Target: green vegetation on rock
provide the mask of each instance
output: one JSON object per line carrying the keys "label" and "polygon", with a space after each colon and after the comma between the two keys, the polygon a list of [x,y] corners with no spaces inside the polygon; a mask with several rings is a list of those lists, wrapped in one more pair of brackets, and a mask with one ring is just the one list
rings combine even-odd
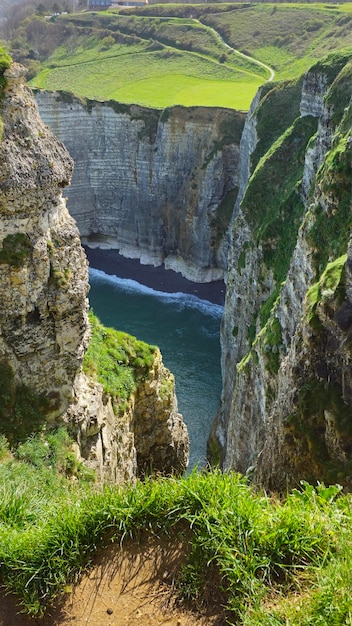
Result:
{"label": "green vegetation on rock", "polygon": [[327,440],[325,436],[327,415],[333,421],[336,435],[341,441],[346,451],[352,444],[352,424],[350,407],[343,401],[341,387],[333,381],[307,378],[297,392],[296,411],[287,418],[287,431],[300,439],[300,447],[302,455],[306,455],[307,477],[309,481],[309,468],[314,468],[312,475],[318,473],[324,474],[330,483],[338,481],[344,482],[345,478],[351,476],[352,463],[346,456],[346,459],[336,457],[332,459],[328,449]]}
{"label": "green vegetation on rock", "polygon": [[[303,171],[305,150],[310,137],[316,132],[317,120],[309,115],[301,118],[297,118],[293,125],[276,141],[260,161],[250,180],[242,205],[243,210],[252,228],[256,243],[261,245],[263,249],[263,259],[267,268],[272,270],[277,286],[284,280],[289,266],[304,208],[299,193],[299,187]],[[273,294],[273,302],[277,297]]]}
{"label": "green vegetation on rock", "polygon": [[[12,60],[8,53],[4,49],[1,45],[0,48],[0,100],[3,94],[3,90],[5,83],[4,71],[10,67]],[[0,142],[3,134],[3,124],[2,119],[0,114]]]}
{"label": "green vegetation on rock", "polygon": [[50,401],[45,395],[36,393],[33,389],[15,380],[13,371],[6,361],[0,361],[0,433],[5,436],[12,443],[16,443],[24,440],[43,425],[50,407]]}
{"label": "green vegetation on rock", "polygon": [[329,259],[338,257],[345,253],[348,244],[352,222],[351,206],[352,188],[351,170],[352,156],[351,128],[352,118],[352,105],[345,109],[341,123],[337,128],[331,149],[328,153],[316,177],[316,184],[321,189],[322,204],[324,197],[328,198],[331,209],[327,210],[319,203],[314,206],[312,210],[314,222],[308,233],[308,239],[314,250],[314,261],[318,274],[323,270]]}
{"label": "green vegetation on rock", "polygon": [[0,250],[0,264],[8,264],[18,268],[23,266],[25,259],[30,255],[32,248],[30,240],[27,234],[23,233],[14,233],[6,236],[2,243],[2,247]]}
{"label": "green vegetation on rock", "polygon": [[4,71],[10,67],[12,60],[10,56],[2,46],[0,46],[0,91],[3,86],[4,86],[5,82],[4,75]]}
{"label": "green vegetation on rock", "polygon": [[345,272],[344,272],[347,259],[347,253],[327,265],[318,282],[311,286],[306,295],[306,309],[305,313],[307,322],[311,325],[313,329],[318,330],[322,327],[316,312],[317,305],[321,302],[328,301],[337,297],[337,291],[340,291],[339,300],[345,299],[345,286],[344,284]]}
{"label": "green vegetation on rock", "polygon": [[84,357],[83,368],[84,372],[92,377],[102,384],[105,392],[111,395],[114,408],[118,414],[122,414],[127,406],[129,400],[141,379],[146,378],[150,369],[154,363],[156,348],[145,343],[125,333],[104,327],[91,312],[89,316],[91,331],[91,337],[88,349]]}
{"label": "green vegetation on rock", "polygon": [[[238,366],[239,371],[248,367],[257,350],[261,350],[268,372],[276,374],[280,365],[281,330],[274,314],[275,306],[288,270],[304,211],[300,188],[303,171],[306,148],[316,140],[317,120],[310,116],[299,117],[299,108],[302,79],[284,84],[264,86],[257,112],[257,124],[258,144],[252,158],[256,166],[250,179],[242,205],[242,209],[252,229],[255,242],[261,248],[262,258],[259,278],[264,284],[271,272],[273,280],[270,294],[259,310],[254,312],[247,338],[249,343],[254,349],[250,350]],[[309,218],[310,224],[306,237],[314,250],[314,259],[318,278],[329,260],[339,257],[346,252],[350,235],[351,219],[351,178],[352,146],[350,140],[350,133],[352,114],[349,102],[352,87],[350,53],[334,54],[318,63],[313,69],[325,73],[331,84],[325,100],[332,108],[333,118],[337,125],[331,149],[327,153],[316,178],[316,185],[320,190],[322,205],[310,206]],[[314,328],[319,329],[320,323],[315,311],[321,285],[337,268],[341,268],[340,258],[329,266],[319,282],[314,285],[308,295],[308,316]],[[244,247],[239,258],[238,269],[244,267],[247,247]],[[260,323],[258,338],[254,338],[259,319]],[[329,210],[325,209],[324,196],[328,199]],[[272,114],[277,121],[272,131]],[[277,341],[273,339],[275,328],[278,332]],[[283,116],[274,113],[283,110]],[[312,305],[314,294],[316,298]]]}
{"label": "green vegetation on rock", "polygon": [[299,78],[289,81],[283,81],[274,84],[268,83],[262,87],[261,99],[258,107],[256,111],[256,129],[258,138],[258,142],[254,151],[251,157],[252,169],[256,167],[261,157],[263,157],[273,144],[294,122],[300,113],[300,105],[303,76]]}

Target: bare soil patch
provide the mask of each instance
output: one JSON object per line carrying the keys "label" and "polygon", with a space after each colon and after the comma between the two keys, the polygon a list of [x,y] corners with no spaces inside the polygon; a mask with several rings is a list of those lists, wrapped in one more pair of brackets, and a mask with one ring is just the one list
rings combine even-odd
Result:
{"label": "bare soil patch", "polygon": [[180,539],[149,537],[139,543],[131,541],[122,547],[114,544],[100,552],[96,557],[92,567],[72,589],[68,588],[59,603],[52,607],[43,619],[31,619],[19,613],[20,609],[15,597],[0,592],[0,626],[55,626],[59,625],[90,626],[225,626],[226,622],[220,601],[216,601],[216,593],[207,606],[195,611],[182,603],[175,587],[175,578],[185,557],[185,547]]}

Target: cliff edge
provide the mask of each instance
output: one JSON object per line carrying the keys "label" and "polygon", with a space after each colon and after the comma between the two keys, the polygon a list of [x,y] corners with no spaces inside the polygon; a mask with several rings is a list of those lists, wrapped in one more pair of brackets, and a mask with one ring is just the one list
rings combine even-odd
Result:
{"label": "cliff edge", "polygon": [[[145,465],[152,471],[154,458],[156,471],[182,471],[188,462],[188,438],[186,428],[178,412],[171,374],[163,366],[160,353],[156,350],[148,369],[138,383],[138,395],[148,385],[148,407],[129,399],[127,418],[114,412],[111,401],[100,383],[82,372],[82,363],[89,344],[90,328],[88,320],[88,266],[75,221],[68,212],[61,190],[70,183],[72,172],[72,161],[63,145],[42,122],[32,93],[25,83],[25,70],[17,63],[4,70],[0,114],[2,122],[2,139],[0,143],[0,233],[0,357],[2,406],[0,417],[2,431],[13,444],[24,438],[46,423],[66,422],[77,441],[76,453],[99,472],[102,478],[111,480],[132,479],[140,472],[145,472]],[[150,447],[141,436],[143,419],[148,421]],[[168,393],[159,398],[160,380],[169,380]],[[170,455],[170,447],[177,452]],[[122,434],[128,429],[128,438]],[[134,405],[138,405],[138,417]]]}

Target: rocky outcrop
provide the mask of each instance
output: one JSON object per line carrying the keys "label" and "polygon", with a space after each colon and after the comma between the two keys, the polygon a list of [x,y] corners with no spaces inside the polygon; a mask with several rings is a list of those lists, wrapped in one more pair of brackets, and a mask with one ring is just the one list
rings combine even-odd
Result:
{"label": "rocky outcrop", "polygon": [[104,393],[103,387],[82,373],[76,379],[74,401],[62,418],[74,435],[77,442],[76,452],[78,458],[94,470],[103,482],[132,482],[136,477],[155,472],[165,474],[182,474],[187,468],[189,457],[189,442],[187,429],[177,408],[174,377],[163,364],[160,351],[156,349],[153,364],[147,375],[138,385],[122,414],[117,413],[109,394]]}
{"label": "rocky outcrop", "polygon": [[227,268],[227,231],[239,185],[239,145],[245,117],[243,113],[225,109],[176,107],[162,111],[110,102],[83,101],[68,94],[37,91],[36,96],[42,117],[66,146],[76,163],[71,186],[67,193],[70,211],[77,221],[83,242],[91,246],[114,247],[125,257],[138,258],[143,263],[158,265],[181,272],[188,279],[200,282],[222,279]]}
{"label": "rocky outcrop", "polygon": [[[233,239],[222,332],[224,385],[222,403],[210,441],[209,450],[216,450],[224,468],[253,473],[254,480],[269,488],[282,490],[301,479],[337,481],[351,488],[351,449],[350,445],[351,379],[349,337],[350,330],[349,259],[346,255],[351,228],[351,106],[350,102],[352,67],[347,55],[320,63],[308,73],[301,88],[300,83],[265,88],[251,122],[256,128],[257,143],[252,146],[250,179],[232,230]],[[295,104],[281,136],[273,127],[274,145],[267,146],[268,127],[264,124],[274,103],[289,89],[296,90]]]}
{"label": "rocky outcrop", "polygon": [[144,377],[140,379],[124,413],[117,415],[111,399],[99,383],[82,373],[82,364],[89,340],[90,329],[87,316],[88,268],[76,224],[67,209],[61,190],[71,181],[72,161],[65,148],[42,122],[32,92],[25,84],[24,68],[14,63],[4,74],[5,83],[0,108],[3,131],[0,147],[0,375],[0,430],[14,443],[35,431],[43,422],[66,423],[76,439],[77,455],[94,468],[103,480],[131,480],[148,470],[161,472],[184,471],[188,461],[188,439],[187,430],[177,409],[173,377],[162,363],[160,352],[156,350],[153,364]]}
{"label": "rocky outcrop", "polygon": [[74,379],[80,370],[88,338],[87,304],[88,276],[86,259],[80,244],[79,233],[74,221],[68,213],[61,189],[69,183],[72,171],[72,161],[64,147],[41,121],[31,90],[25,85],[24,69],[15,64],[4,73],[7,83],[1,103],[1,116],[3,124],[3,136],[0,145],[0,217],[1,221],[0,262],[0,360],[8,364],[19,383],[29,386],[42,397],[47,412],[54,418],[65,410],[72,399]]}

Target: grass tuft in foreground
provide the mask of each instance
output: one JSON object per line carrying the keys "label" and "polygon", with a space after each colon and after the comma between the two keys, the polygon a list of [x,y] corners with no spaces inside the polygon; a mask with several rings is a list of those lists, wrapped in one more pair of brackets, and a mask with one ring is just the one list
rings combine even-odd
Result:
{"label": "grass tuft in foreground", "polygon": [[[14,455],[2,454],[0,465],[0,493],[5,494],[0,509],[0,577],[7,587],[20,595],[26,611],[33,615],[40,615],[48,603],[61,592],[66,584],[73,582],[87,565],[96,549],[113,541],[123,542],[128,538],[138,539],[142,531],[160,535],[181,529],[190,545],[187,560],[182,567],[178,581],[180,593],[189,599],[197,599],[198,604],[205,600],[206,591],[215,579],[222,590],[227,606],[229,623],[257,624],[346,624],[346,611],[351,610],[351,594],[341,595],[350,588],[351,568],[350,550],[352,537],[351,496],[339,496],[340,487],[311,486],[306,483],[282,500],[256,492],[238,474],[205,473],[195,472],[181,479],[167,478],[159,479],[151,478],[128,487],[107,486],[101,491],[80,478],[73,482],[61,468],[62,464],[34,461],[39,453],[23,454],[25,445]],[[340,603],[334,600],[333,589],[339,583],[339,591]],[[331,613],[319,621],[316,616],[325,612]],[[331,597],[329,612],[323,600]],[[39,450],[44,443],[37,438]],[[304,612],[298,609],[304,602]]]}

